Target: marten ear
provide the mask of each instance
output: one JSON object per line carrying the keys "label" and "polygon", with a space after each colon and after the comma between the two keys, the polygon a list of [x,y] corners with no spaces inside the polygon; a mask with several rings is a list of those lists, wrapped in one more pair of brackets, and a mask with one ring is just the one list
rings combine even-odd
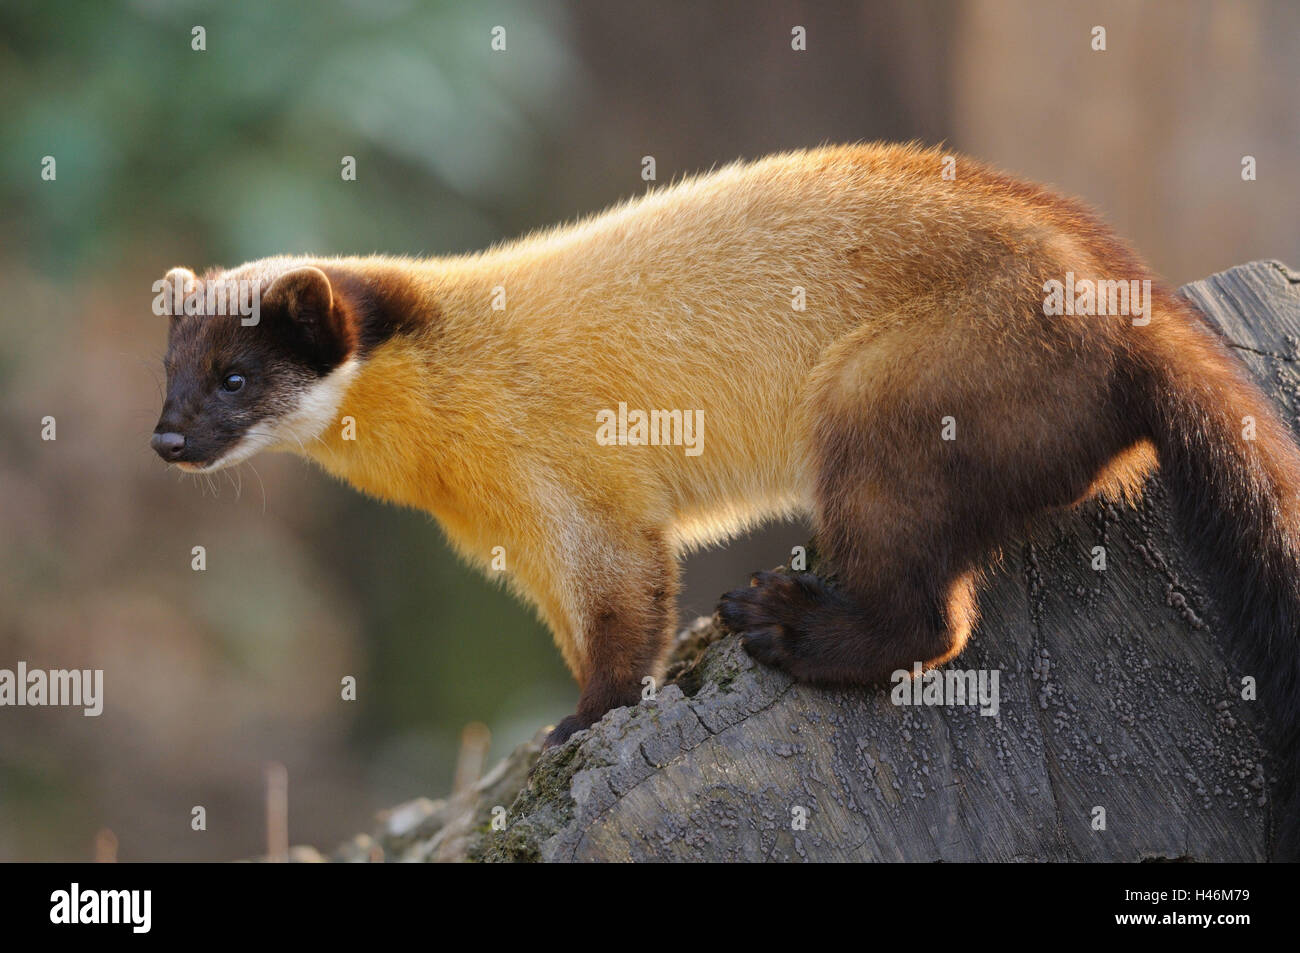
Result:
{"label": "marten ear", "polygon": [[277,309],[282,309],[298,338],[307,344],[312,360],[319,363],[323,369],[329,369],[343,361],[352,349],[352,338],[345,315],[334,297],[332,286],[327,276],[319,268],[308,266],[284,273],[274,280],[265,295],[266,303]]}
{"label": "marten ear", "polygon": [[181,267],[176,267],[169,270],[164,277],[165,286],[161,294],[164,310],[173,320],[184,314],[184,301],[198,282],[197,276],[191,270]]}

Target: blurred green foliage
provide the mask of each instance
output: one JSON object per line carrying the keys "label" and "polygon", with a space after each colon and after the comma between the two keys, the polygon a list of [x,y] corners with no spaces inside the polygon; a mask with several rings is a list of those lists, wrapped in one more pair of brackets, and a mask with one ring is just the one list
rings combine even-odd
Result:
{"label": "blurred green foliage", "polygon": [[[294,250],[334,253],[382,252],[419,254],[474,247],[500,236],[501,219],[526,204],[545,168],[538,160],[538,129],[554,126],[568,77],[554,5],[382,2],[107,3],[69,0],[50,4],[7,3],[0,8],[0,110],[5,118],[5,146],[0,156],[4,204],[33,260],[61,267],[109,263],[144,232],[173,237],[180,249],[226,263]],[[34,193],[33,164],[46,154],[57,157],[62,188]],[[503,20],[511,25],[509,53],[496,55],[489,48],[489,28]],[[338,171],[344,154],[358,159],[358,182],[344,184]],[[206,51],[192,50],[194,26],[204,28]]]}

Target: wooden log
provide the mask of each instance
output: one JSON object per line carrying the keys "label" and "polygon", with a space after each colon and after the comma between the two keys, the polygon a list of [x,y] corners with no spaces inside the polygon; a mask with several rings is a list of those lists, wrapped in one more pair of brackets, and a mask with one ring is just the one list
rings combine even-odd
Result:
{"label": "wooden log", "polygon": [[[407,813],[400,831],[390,821],[339,859],[374,859],[376,843],[386,859],[579,860],[793,860],[1018,861],[1264,860],[1268,854],[1268,768],[1258,736],[1261,716],[1241,690],[1241,673],[1232,666],[1232,619],[1220,619],[1170,523],[1166,492],[1157,475],[1137,507],[1093,502],[1046,525],[1009,549],[981,594],[982,623],[965,652],[949,668],[999,673],[996,716],[971,705],[897,705],[887,694],[808,688],[751,661],[734,638],[702,619],[679,638],[668,679],[653,700],[618,710],[538,761],[537,742],[523,746],[473,789]],[[1300,276],[1276,262],[1255,261],[1181,289],[1229,339],[1296,426],[1299,404]]]}

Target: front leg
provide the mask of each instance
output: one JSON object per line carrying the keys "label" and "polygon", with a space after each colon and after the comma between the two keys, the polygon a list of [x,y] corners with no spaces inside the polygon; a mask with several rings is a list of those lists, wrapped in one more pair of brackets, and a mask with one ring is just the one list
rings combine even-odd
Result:
{"label": "front leg", "polygon": [[656,676],[676,621],[678,566],[666,545],[656,538],[652,544],[627,551],[616,566],[604,565],[598,572],[581,575],[584,582],[579,584],[581,615],[577,648],[581,663],[578,675],[581,691],[577,712],[563,719],[547,737],[544,748],[564,743],[573,734],[592,725],[611,709],[639,703],[645,676]]}

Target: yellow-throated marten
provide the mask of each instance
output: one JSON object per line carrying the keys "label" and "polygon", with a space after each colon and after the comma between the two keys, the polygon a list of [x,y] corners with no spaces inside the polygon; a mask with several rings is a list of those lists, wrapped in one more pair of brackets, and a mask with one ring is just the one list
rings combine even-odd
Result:
{"label": "yellow-throated marten", "polygon": [[[582,689],[578,709],[548,739],[557,744],[615,707],[636,703],[673,630],[679,552],[779,515],[812,514],[820,547],[839,570],[833,591],[812,575],[765,575],[722,598],[719,614],[755,657],[810,682],[872,684],[918,660],[936,666],[960,652],[976,617],[974,582],[992,553],[1036,515],[1106,490],[1133,491],[1157,460],[1228,617],[1247,644],[1277,733],[1284,797],[1295,798],[1300,607],[1300,451],[1268,400],[1196,313],[1157,282],[1146,267],[1085,207],[963,159],[953,168],[937,150],[874,144],[784,154],[691,179],[581,221],[470,256],[430,260],[282,257],[208,275],[262,288],[259,320],[192,312],[194,273],[170,271],[167,398],[153,443],[164,459],[191,470],[218,469],[270,448],[294,450],[372,495],[432,512],[464,556],[482,565],[503,557],[512,584],[539,609]],[[1295,856],[1300,829],[1293,801],[1280,828],[1278,854]],[[651,412],[664,433],[645,434]]]}

